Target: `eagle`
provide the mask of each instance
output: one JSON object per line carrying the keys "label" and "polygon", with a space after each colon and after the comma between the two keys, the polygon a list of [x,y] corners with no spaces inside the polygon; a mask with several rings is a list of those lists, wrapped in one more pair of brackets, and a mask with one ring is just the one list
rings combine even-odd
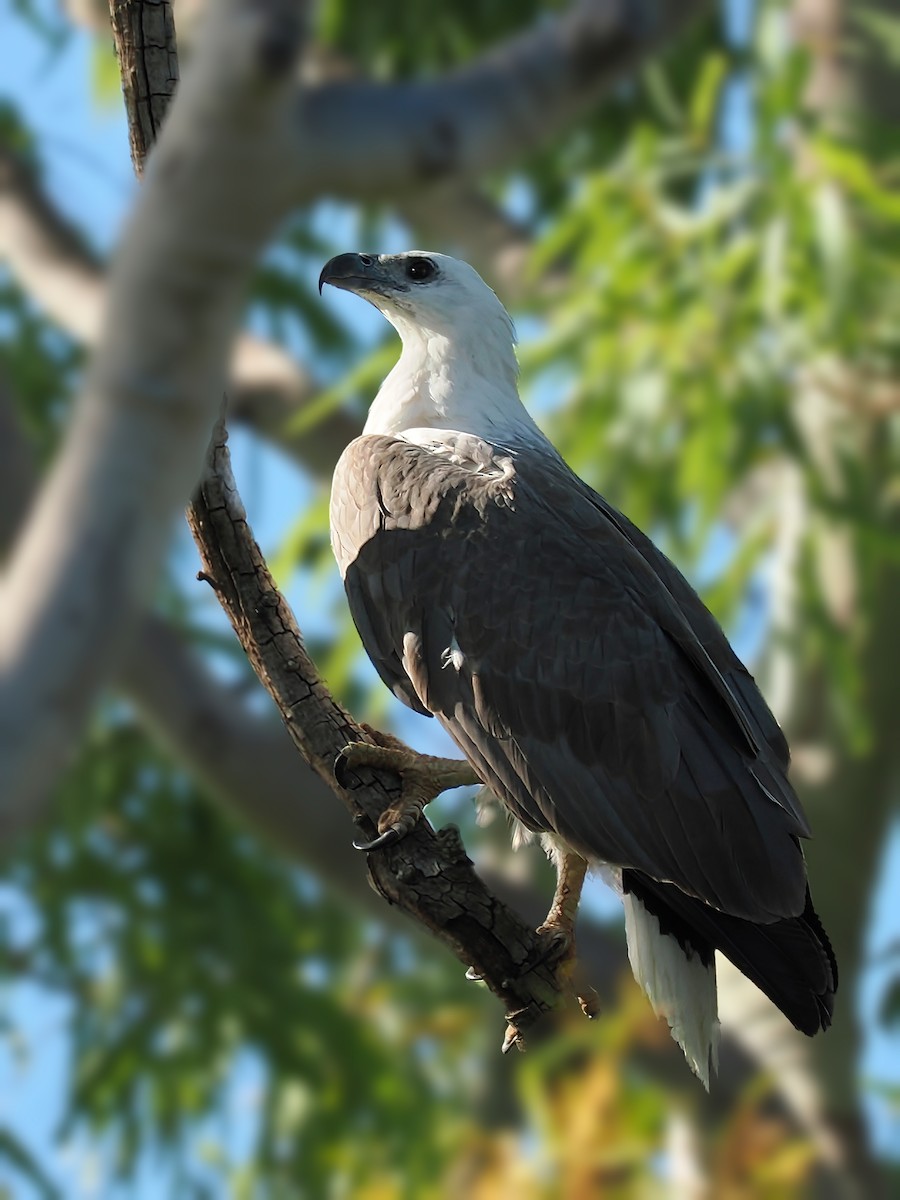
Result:
{"label": "eagle", "polygon": [[[411,251],[398,254],[343,253],[327,262],[318,281],[357,294],[375,306],[401,335],[402,353],[372,402],[363,432],[344,450],[334,473],[330,509],[332,543],[355,625],[380,678],[410,709],[438,720],[466,758],[457,780],[479,779],[508,810],[522,836],[540,837],[558,872],[556,895],[544,929],[572,944],[576,910],[586,870],[595,870],[619,892],[624,907],[628,954],[635,977],[706,1088],[716,1063],[718,1028],[714,952],[720,951],[808,1036],[830,1025],[838,974],[833,951],[812,903],[801,842],[811,831],[788,777],[789,753],[784,734],[718,623],[674,564],[638,528],[572,471],[520,402],[513,322],[500,300],[469,264],[440,253]],[[431,796],[422,795],[410,812],[386,814],[371,850],[402,834]],[[388,749],[378,761],[405,767],[401,752]]]}

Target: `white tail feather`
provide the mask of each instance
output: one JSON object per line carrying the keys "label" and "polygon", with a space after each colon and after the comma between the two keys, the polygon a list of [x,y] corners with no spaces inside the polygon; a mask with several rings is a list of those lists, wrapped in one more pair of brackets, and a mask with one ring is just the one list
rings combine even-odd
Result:
{"label": "white tail feather", "polygon": [[689,1065],[708,1091],[711,1072],[717,1069],[719,1035],[715,965],[704,966],[698,955],[688,956],[674,937],[662,934],[658,920],[634,895],[626,893],[623,897],[629,958],[634,976],[646,994],[655,1012],[667,1020],[673,1037],[682,1049]]}

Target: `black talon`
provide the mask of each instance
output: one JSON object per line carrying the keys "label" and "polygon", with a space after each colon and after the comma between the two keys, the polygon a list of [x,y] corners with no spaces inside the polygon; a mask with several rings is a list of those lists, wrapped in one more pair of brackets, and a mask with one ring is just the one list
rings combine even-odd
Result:
{"label": "black talon", "polygon": [[333,765],[333,773],[336,781],[340,787],[347,788],[348,784],[348,774],[349,766],[345,752],[343,750],[336,755]]}
{"label": "black talon", "polygon": [[354,841],[352,844],[354,849],[361,851],[368,852],[382,848],[395,842],[400,840],[401,834],[396,826],[391,826],[383,833],[374,839],[368,842],[362,843]]}

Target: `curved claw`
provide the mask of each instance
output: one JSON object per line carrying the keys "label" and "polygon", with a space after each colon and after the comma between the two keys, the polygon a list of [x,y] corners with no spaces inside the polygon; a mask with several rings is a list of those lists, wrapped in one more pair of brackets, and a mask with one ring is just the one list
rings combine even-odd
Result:
{"label": "curved claw", "polygon": [[396,826],[391,826],[373,840],[363,843],[354,841],[352,844],[354,849],[366,852],[370,852],[394,843],[400,840],[402,835],[400,829]]}
{"label": "curved claw", "polygon": [[579,1005],[583,1014],[590,1020],[594,1020],[599,1014],[601,1010],[601,1004],[599,995],[595,989],[589,985],[579,989],[579,993],[577,997]]}
{"label": "curved claw", "polygon": [[333,774],[340,787],[347,787],[348,781],[348,773],[349,765],[347,756],[345,750],[341,750],[336,756],[333,763]]}
{"label": "curved claw", "polygon": [[501,1053],[505,1055],[509,1053],[514,1047],[521,1052],[525,1049],[525,1042],[515,1025],[511,1023],[508,1023],[501,1049]]}

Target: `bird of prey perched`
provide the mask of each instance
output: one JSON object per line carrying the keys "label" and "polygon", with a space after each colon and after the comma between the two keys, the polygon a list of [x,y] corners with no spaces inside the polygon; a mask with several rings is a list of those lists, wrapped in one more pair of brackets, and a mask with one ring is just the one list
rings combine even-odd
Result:
{"label": "bird of prey perched", "polygon": [[[372,662],[390,690],[417,712],[438,717],[477,776],[530,834],[539,834],[557,869],[559,885],[544,929],[570,944],[585,869],[599,869],[623,897],[630,962],[636,978],[706,1086],[715,1061],[718,1028],[714,952],[719,949],[807,1035],[830,1025],[838,968],[812,903],[800,841],[810,830],[787,776],[789,753],[782,732],[718,624],[674,565],[633,524],[574,474],[530,417],[518,396],[513,324],[497,297],[468,264],[438,253],[414,251],[396,255],[340,254],[324,267],[319,281],[360,295],[381,311],[402,338],[402,352],[371,406],[363,433],[346,448],[335,471],[331,503],[332,542],[356,625]],[[403,833],[429,797],[423,794],[412,812],[386,813],[373,848]],[[431,793],[473,775],[463,766],[437,777]],[[388,751],[378,760],[404,768],[403,752]]]}

